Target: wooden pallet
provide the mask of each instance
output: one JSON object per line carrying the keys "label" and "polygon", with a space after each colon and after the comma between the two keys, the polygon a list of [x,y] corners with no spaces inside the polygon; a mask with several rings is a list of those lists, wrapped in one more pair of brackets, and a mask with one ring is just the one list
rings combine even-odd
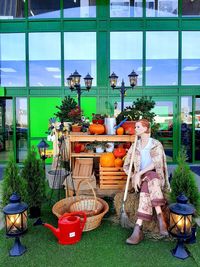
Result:
{"label": "wooden pallet", "polygon": [[123,168],[121,167],[104,167],[100,166],[99,168],[100,182],[100,189],[124,189],[126,183],[127,177],[127,176],[123,170]]}

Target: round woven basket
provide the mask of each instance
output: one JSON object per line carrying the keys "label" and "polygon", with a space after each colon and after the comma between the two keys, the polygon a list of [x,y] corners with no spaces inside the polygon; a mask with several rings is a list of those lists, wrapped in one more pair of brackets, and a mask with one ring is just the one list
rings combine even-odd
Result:
{"label": "round woven basket", "polygon": [[[77,188],[76,195],[77,201],[74,202],[70,205],[69,210],[70,212],[83,211],[85,212],[87,217],[99,214],[103,208],[103,204],[97,199],[96,194],[91,184],[88,180],[83,180],[81,181],[80,181]],[[79,195],[80,185],[83,183],[87,183],[93,192],[94,198],[88,197],[90,198],[83,199],[79,199]]]}
{"label": "round woven basket", "polygon": [[[91,195],[90,197],[82,195],[80,195],[77,200],[77,196],[74,196],[63,199],[57,202],[52,208],[52,210],[53,214],[57,216],[58,218],[64,214],[70,212],[70,207],[74,202],[82,200],[85,200],[89,198],[91,199]],[[98,227],[101,223],[103,216],[108,212],[109,208],[107,202],[100,198],[97,198],[97,201],[101,203],[103,207],[100,213],[89,217],[88,216],[83,230],[85,233],[86,231],[90,231]]]}

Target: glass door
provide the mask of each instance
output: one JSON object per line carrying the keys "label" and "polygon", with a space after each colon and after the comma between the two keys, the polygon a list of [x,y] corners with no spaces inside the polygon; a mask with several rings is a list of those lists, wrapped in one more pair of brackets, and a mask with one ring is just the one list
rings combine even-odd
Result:
{"label": "glass door", "polygon": [[12,150],[13,152],[13,112],[12,99],[10,99],[0,98],[0,161],[3,162],[8,161],[9,155]]}
{"label": "glass door", "polygon": [[177,124],[176,119],[177,110],[176,99],[167,97],[166,99],[162,98],[163,99],[153,98],[153,99],[156,103],[154,108],[153,111],[156,115],[155,120],[159,124],[159,128],[157,138],[163,145],[167,159],[167,162],[175,162],[176,157],[177,153],[178,145]]}
{"label": "glass door", "polygon": [[195,161],[200,161],[200,96],[198,96],[197,98],[196,96],[195,103],[195,154],[194,152]]}

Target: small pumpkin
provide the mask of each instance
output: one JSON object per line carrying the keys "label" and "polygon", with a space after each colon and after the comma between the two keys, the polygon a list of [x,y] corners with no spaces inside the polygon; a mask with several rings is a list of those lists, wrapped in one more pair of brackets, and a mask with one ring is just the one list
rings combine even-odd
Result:
{"label": "small pumpkin", "polygon": [[105,132],[105,128],[104,125],[98,124],[92,124],[89,126],[89,130],[91,134],[95,134],[100,135],[104,133]]}
{"label": "small pumpkin", "polygon": [[120,158],[116,158],[115,161],[115,167],[122,167],[123,165],[123,160]]}
{"label": "small pumpkin", "polygon": [[105,153],[101,155],[100,160],[100,165],[103,167],[114,167],[115,165],[115,157],[113,153]]}
{"label": "small pumpkin", "polygon": [[123,135],[124,133],[124,128],[123,127],[119,127],[116,131],[117,135]]}
{"label": "small pumpkin", "polygon": [[119,147],[114,149],[113,153],[116,158],[119,158],[117,157],[122,158],[126,155],[126,149],[123,148],[123,146],[119,146]]}

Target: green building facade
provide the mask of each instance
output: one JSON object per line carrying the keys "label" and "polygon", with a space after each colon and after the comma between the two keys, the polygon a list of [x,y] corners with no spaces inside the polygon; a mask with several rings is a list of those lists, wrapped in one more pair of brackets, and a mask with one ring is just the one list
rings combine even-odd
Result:
{"label": "green building facade", "polygon": [[[67,77],[76,70],[84,77],[88,72],[94,78],[91,90],[82,94],[81,101],[81,107],[87,117],[91,117],[91,113],[100,113],[114,115],[120,108],[120,91],[111,89],[108,76],[114,71],[118,76],[119,87],[123,78],[128,89],[125,98],[125,105],[129,105],[137,98],[143,96],[151,96],[156,103],[154,111],[157,115],[156,119],[160,124],[160,139],[163,143],[167,156],[168,162],[175,163],[178,151],[183,144],[188,152],[189,162],[195,163],[200,161],[200,51],[199,47],[200,39],[200,2],[196,0],[132,0],[128,1],[72,0],[42,0],[17,1],[5,0],[0,2],[0,162],[7,162],[9,151],[14,151],[17,162],[22,162],[30,145],[37,145],[41,139],[46,136],[49,118],[54,116],[56,109],[64,96],[70,95],[76,98],[76,94],[69,89],[66,82]],[[138,85],[132,90],[129,84],[128,76],[134,69],[138,76]],[[84,86],[83,78],[80,86]]]}

